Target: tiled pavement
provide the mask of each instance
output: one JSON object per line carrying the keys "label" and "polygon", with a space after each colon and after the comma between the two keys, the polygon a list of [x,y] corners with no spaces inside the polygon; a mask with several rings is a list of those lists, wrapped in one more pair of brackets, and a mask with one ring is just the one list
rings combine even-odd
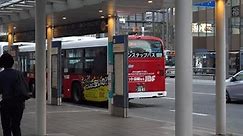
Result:
{"label": "tiled pavement", "polygon": [[[141,118],[134,116],[130,116],[127,118],[114,117],[110,115],[106,109],[93,108],[89,108],[82,106],[75,105],[67,103],[64,103],[60,106],[47,105],[47,136],[171,136],[175,135],[174,124],[172,123],[146,119],[147,118]],[[23,136],[35,136],[36,126],[35,101],[34,98],[26,102],[26,108],[24,113],[21,127]],[[194,136],[211,136],[215,133],[205,131],[205,130],[194,128]],[[0,130],[0,136],[2,135],[1,128]]]}

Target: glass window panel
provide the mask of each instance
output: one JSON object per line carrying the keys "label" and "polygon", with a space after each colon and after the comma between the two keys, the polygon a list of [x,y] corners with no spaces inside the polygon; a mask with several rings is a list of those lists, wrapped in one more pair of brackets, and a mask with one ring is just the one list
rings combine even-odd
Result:
{"label": "glass window panel", "polygon": [[240,4],[240,0],[231,0],[232,6],[236,6]]}
{"label": "glass window panel", "polygon": [[142,21],[143,20],[142,15],[143,14],[136,14],[136,20],[138,21]]}
{"label": "glass window panel", "polygon": [[232,34],[240,34],[240,28],[239,30],[240,26],[240,18],[239,17],[235,17],[231,19],[231,21],[232,25],[231,23],[232,29]]}
{"label": "glass window panel", "polygon": [[131,20],[129,21],[135,21],[135,15],[131,15],[129,19]]}
{"label": "glass window panel", "polygon": [[74,59],[68,58],[67,57],[64,61],[64,68],[67,68],[68,70],[68,72],[75,73],[73,72],[78,73],[82,73],[83,71],[82,72],[83,68],[83,63],[81,59],[79,58]]}
{"label": "glass window panel", "polygon": [[78,57],[82,57],[83,55],[83,50],[81,49],[72,49],[70,50],[66,50],[66,57],[71,58]]}
{"label": "glass window panel", "polygon": [[95,49],[97,48],[89,48],[85,49],[85,57],[95,57]]}

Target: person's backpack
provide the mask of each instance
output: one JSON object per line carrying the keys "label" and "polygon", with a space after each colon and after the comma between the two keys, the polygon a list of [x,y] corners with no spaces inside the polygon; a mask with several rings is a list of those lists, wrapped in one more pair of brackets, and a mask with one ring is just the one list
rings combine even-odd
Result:
{"label": "person's backpack", "polygon": [[30,99],[30,96],[28,92],[29,91],[29,87],[27,82],[22,73],[23,72],[17,71],[16,70],[17,75],[16,73],[17,76],[16,81],[14,88],[16,100],[17,99],[21,101],[24,101]]}

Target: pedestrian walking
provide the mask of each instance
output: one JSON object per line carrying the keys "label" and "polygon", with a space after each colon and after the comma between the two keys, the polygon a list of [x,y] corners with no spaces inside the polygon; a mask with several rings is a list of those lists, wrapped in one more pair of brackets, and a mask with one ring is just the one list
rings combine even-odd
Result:
{"label": "pedestrian walking", "polygon": [[27,92],[28,91],[25,85],[26,83],[22,81],[20,81],[24,79],[22,72],[19,71],[12,68],[12,67],[14,63],[13,57],[9,54],[7,53],[3,53],[0,58],[0,67],[5,69],[4,70],[0,72],[0,92],[2,95],[2,100],[0,106],[1,119],[3,134],[3,136],[21,136],[21,130],[20,126],[23,113],[25,106],[25,100],[29,98],[23,98],[23,93],[21,89],[22,89]]}

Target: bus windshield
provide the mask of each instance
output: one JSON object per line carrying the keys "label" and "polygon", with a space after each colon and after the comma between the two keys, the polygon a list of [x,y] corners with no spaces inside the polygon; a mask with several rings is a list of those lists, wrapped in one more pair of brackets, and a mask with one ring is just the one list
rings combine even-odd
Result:
{"label": "bus windshield", "polygon": [[165,61],[166,59],[165,64],[167,66],[175,66],[175,51],[171,50],[165,50]]}
{"label": "bus windshield", "polygon": [[144,40],[138,39],[140,40],[129,40],[128,44],[129,48],[128,47],[129,57],[162,57],[163,55],[162,46],[160,41]]}

